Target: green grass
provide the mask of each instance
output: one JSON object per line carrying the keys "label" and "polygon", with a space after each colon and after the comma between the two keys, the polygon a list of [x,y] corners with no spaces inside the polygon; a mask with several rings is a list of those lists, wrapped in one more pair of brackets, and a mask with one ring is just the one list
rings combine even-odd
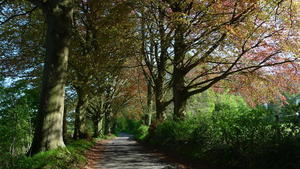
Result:
{"label": "green grass", "polygon": [[22,156],[15,158],[13,162],[8,166],[4,168],[6,169],[75,169],[83,166],[87,163],[87,159],[84,155],[85,151],[92,147],[95,143],[94,141],[82,140],[77,140],[79,141],[74,141],[72,142],[66,147],[39,153],[31,157]]}

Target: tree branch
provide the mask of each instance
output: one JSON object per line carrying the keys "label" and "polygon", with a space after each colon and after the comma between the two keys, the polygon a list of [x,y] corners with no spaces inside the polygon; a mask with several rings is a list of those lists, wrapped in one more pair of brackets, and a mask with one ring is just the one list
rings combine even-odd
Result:
{"label": "tree branch", "polygon": [[[225,73],[219,76],[212,79],[207,80],[201,83],[201,84],[210,83],[205,86],[201,88],[188,92],[188,96],[192,96],[192,95],[200,93],[208,89],[221,80],[229,76],[230,75],[241,72],[245,73],[247,72],[243,72],[249,70],[252,72],[264,67],[272,67],[277,65],[281,65],[282,64],[295,62],[295,61],[299,59],[296,59],[292,60],[288,60],[280,62],[273,63],[261,65],[262,64],[247,67],[243,68],[233,71]],[[199,86],[200,84],[200,83],[198,84]]]}
{"label": "tree branch", "polygon": [[29,15],[39,7],[37,6],[34,7],[30,10],[23,13],[13,15],[4,20],[5,21],[0,22],[0,25],[2,25],[8,22],[17,17]]}

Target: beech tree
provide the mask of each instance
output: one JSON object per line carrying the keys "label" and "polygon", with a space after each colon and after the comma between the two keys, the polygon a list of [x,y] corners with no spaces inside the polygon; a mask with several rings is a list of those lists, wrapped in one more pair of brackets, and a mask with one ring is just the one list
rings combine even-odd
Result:
{"label": "beech tree", "polygon": [[[41,91],[39,111],[33,140],[31,148],[28,154],[35,154],[39,152],[65,146],[63,141],[62,132],[64,105],[64,88],[66,79],[67,61],[68,61],[69,49],[72,31],[72,23],[74,0],[64,0],[44,1],[40,0],[16,1],[11,1],[3,0],[0,5],[7,9],[18,9],[16,10],[4,10],[9,15],[4,15],[4,19],[1,24],[4,24],[18,17],[26,16],[30,15],[34,11],[39,10],[42,12],[44,21],[46,23],[45,48],[45,57]],[[20,53],[17,49],[13,51],[12,54]],[[37,49],[41,49],[39,53],[43,53],[42,47]],[[19,24],[21,25],[25,22],[20,21]],[[30,44],[37,44],[35,43],[27,43]],[[32,60],[35,55],[31,58]]]}
{"label": "beech tree", "polygon": [[71,35],[72,9],[73,1],[69,0],[61,1],[47,1],[31,0],[33,1],[27,1],[33,4],[31,5],[25,1],[16,1],[12,2],[6,1],[1,1],[2,6],[11,5],[15,5],[17,8],[16,13],[8,16],[2,23],[12,20],[16,17],[25,16],[40,8],[44,16],[44,20],[47,25],[47,33],[45,46],[46,50],[46,55],[44,65],[43,81],[41,95],[39,113],[34,137],[31,149],[29,154],[34,154],[38,152],[64,146],[62,138],[62,121],[64,102],[64,91],[65,75],[67,67],[67,62],[69,42]]}
{"label": "beech tree", "polygon": [[47,24],[46,43],[46,54],[44,66],[43,79],[38,120],[31,148],[29,154],[35,154],[42,151],[64,147],[62,125],[63,127],[64,101],[64,90],[66,79],[67,64],[69,52],[69,47],[71,38],[72,30],[73,5],[73,0],[56,0],[50,1],[30,0],[33,4],[38,6],[43,12]]}
{"label": "beech tree", "polygon": [[[269,70],[264,68],[295,62],[297,60],[294,55],[284,48],[282,43],[289,41],[288,30],[290,24],[294,22],[285,18],[289,18],[289,2],[280,0],[276,1],[237,1],[233,0],[223,1],[198,1],[190,0],[186,1],[172,0],[163,0],[161,5],[165,10],[164,17],[168,18],[163,27],[172,40],[168,42],[167,46],[170,46],[167,51],[168,59],[172,65],[172,70],[170,73],[174,107],[174,118],[178,120],[184,118],[184,114],[186,103],[189,97],[207,90],[222,80],[226,79],[238,74],[241,75],[261,70]],[[154,24],[158,17],[152,20]],[[289,54],[289,57],[284,56]],[[270,71],[263,71],[266,73]]]}

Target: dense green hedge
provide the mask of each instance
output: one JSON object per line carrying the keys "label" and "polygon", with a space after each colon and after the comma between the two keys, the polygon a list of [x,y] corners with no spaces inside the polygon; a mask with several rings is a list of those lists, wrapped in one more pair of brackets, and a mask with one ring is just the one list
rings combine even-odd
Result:
{"label": "dense green hedge", "polygon": [[[300,110],[300,105],[297,104],[298,96],[289,96],[285,104],[278,104],[272,103],[267,106],[259,106],[255,108],[249,107],[244,100],[240,97],[227,94],[220,95],[210,102],[208,111],[198,111],[198,106],[190,106],[191,112],[187,112],[187,116],[185,120],[176,122],[171,120],[167,120],[153,128],[148,134],[148,126],[144,126],[140,121],[121,118],[118,121],[119,131],[135,134],[136,139],[150,145],[165,151],[178,155],[196,163],[204,163],[212,168],[221,169],[300,169],[300,133],[299,120],[295,113]],[[198,100],[189,104],[196,104]]]}
{"label": "dense green hedge", "polygon": [[213,168],[222,169],[300,169],[300,128],[295,124],[287,121],[277,122],[272,119],[269,111],[262,109],[240,109],[234,112],[227,108],[213,112],[213,116],[191,117],[181,122],[167,121],[159,125],[151,136],[144,137],[146,142],[151,145],[170,152],[176,153],[192,161],[204,161]]}

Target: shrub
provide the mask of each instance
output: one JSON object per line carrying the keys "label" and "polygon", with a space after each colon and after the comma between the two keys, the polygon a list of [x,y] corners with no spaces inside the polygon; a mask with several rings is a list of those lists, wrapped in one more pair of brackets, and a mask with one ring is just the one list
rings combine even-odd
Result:
{"label": "shrub", "polygon": [[241,107],[237,109],[229,109],[227,105],[213,112],[212,116],[208,117],[190,118],[179,122],[171,121],[167,121],[159,125],[151,136],[148,137],[148,143],[152,145],[171,152],[174,152],[189,159],[205,161],[215,168],[224,169],[283,169],[287,168],[292,169],[300,168],[300,128],[292,122],[284,121],[278,122],[271,118],[272,112],[260,108],[252,109]]}
{"label": "shrub", "polygon": [[136,139],[140,141],[144,140],[147,136],[148,135],[148,131],[149,127],[145,125],[141,125],[137,130],[136,128],[135,134],[134,134]]}

